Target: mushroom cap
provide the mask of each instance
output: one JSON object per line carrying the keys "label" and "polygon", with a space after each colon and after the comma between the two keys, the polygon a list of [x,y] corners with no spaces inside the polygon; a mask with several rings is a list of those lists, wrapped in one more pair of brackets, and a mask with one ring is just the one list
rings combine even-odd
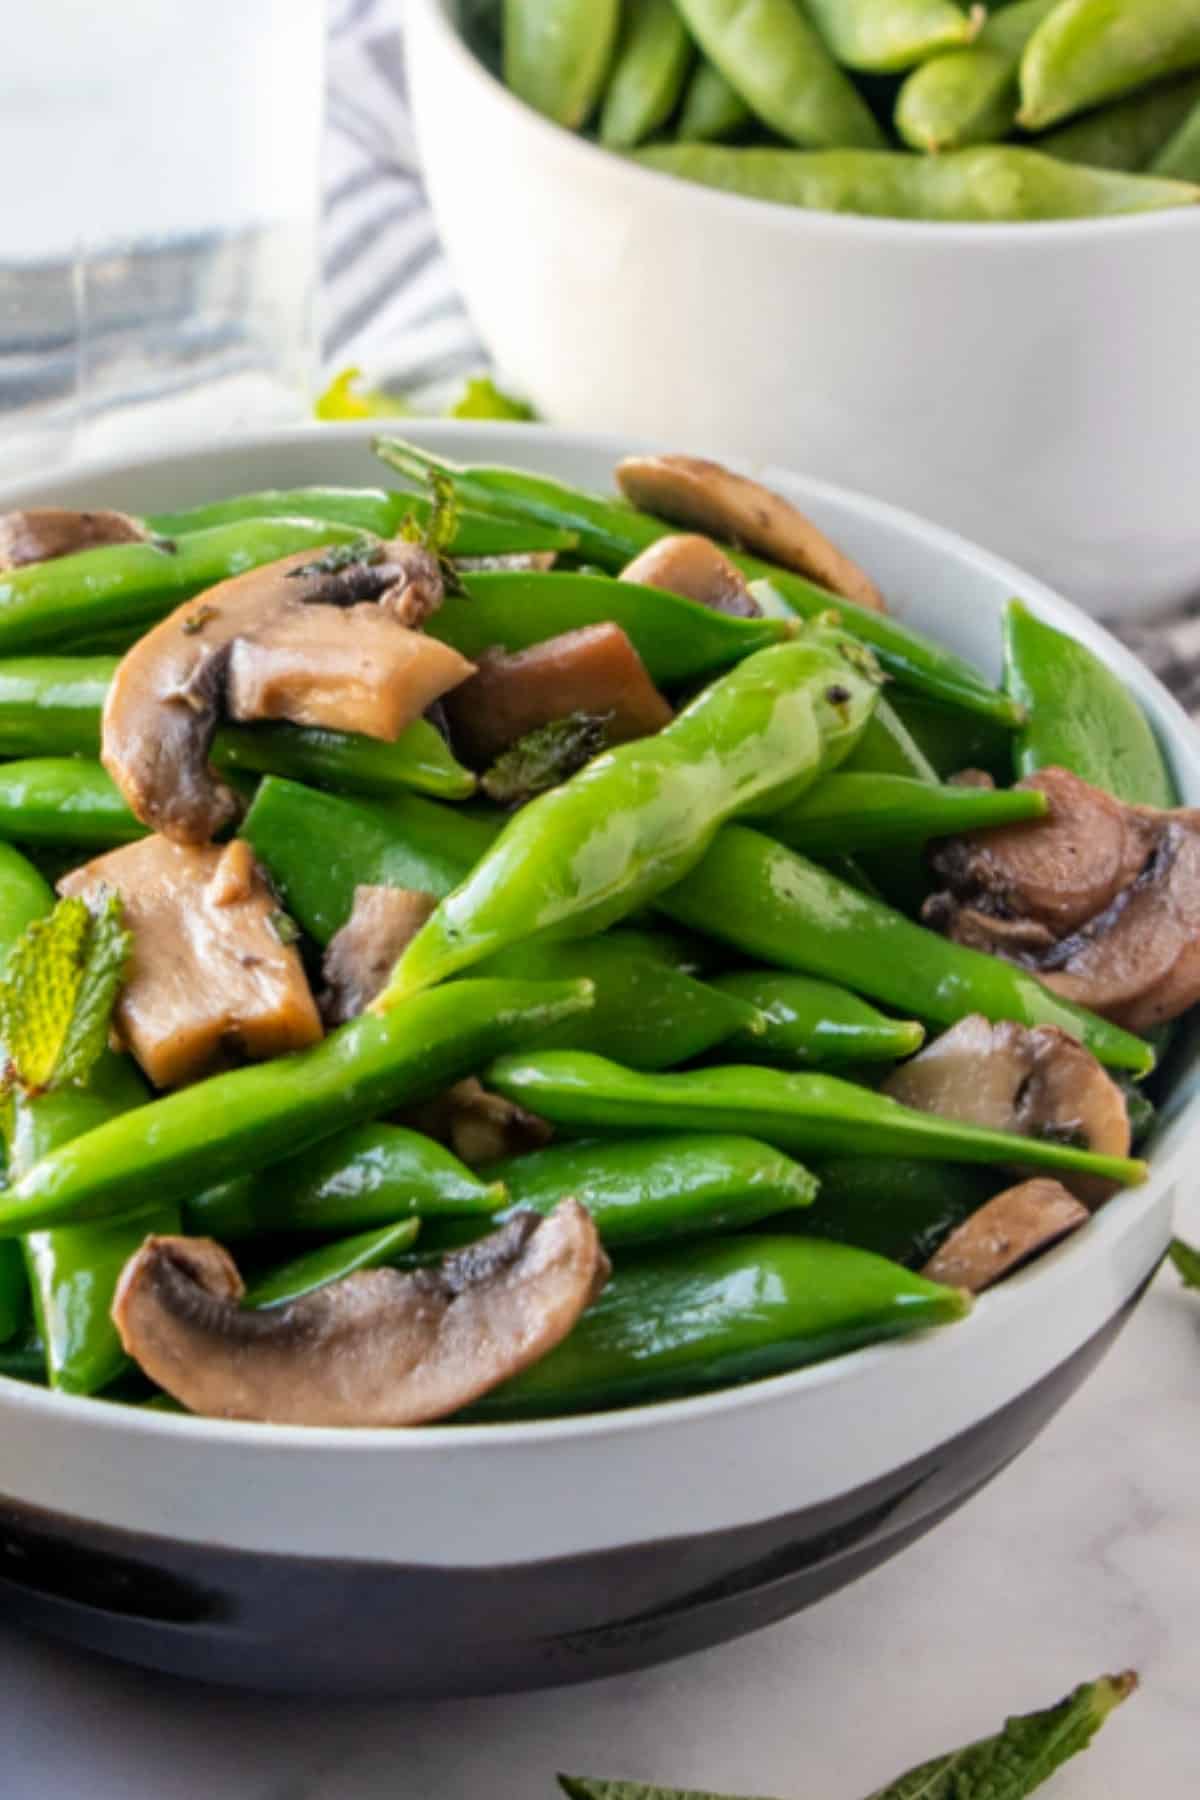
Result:
{"label": "mushroom cap", "polygon": [[440,1265],[407,1272],[384,1268],[356,1273],[283,1306],[255,1312],[239,1306],[244,1286],[230,1255],[211,1238],[149,1237],[122,1271],[112,1311],[123,1346],[149,1377],[191,1411],[214,1416],[320,1426],[405,1426],[447,1417],[542,1357],[565,1337],[607,1278],[608,1266],[591,1217],[577,1201],[564,1198],[549,1216],[522,1211],[489,1236],[444,1258]]}
{"label": "mushroom cap", "polygon": [[[1045,1025],[1030,1029],[1009,1020],[994,1024],[981,1015],[972,1013],[892,1073],[883,1084],[883,1091],[907,1106],[992,1130],[1073,1143],[1098,1154],[1125,1157],[1130,1150],[1131,1132],[1125,1096],[1091,1053],[1058,1027]],[[1062,1176],[1063,1184],[1089,1205],[1099,1205],[1115,1191],[1115,1185],[1096,1177],[1072,1173]]]}
{"label": "mushroom cap", "polygon": [[140,521],[124,513],[108,510],[77,511],[65,508],[44,507],[24,509],[0,515],[0,572],[110,545],[146,541],[150,536]]}
{"label": "mushroom cap", "polygon": [[761,610],[741,572],[711,539],[699,534],[676,534],[657,539],[623,568],[619,579],[681,595],[713,610],[741,617],[760,617]]}
{"label": "mushroom cap", "polygon": [[438,896],[426,891],[385,885],[361,884],[355,887],[351,915],[328,942],[321,967],[325,986],[321,999],[321,1013],[330,1028],[358,1016],[384,988],[398,959],[438,905]]}
{"label": "mushroom cap", "polygon": [[1084,1224],[1089,1216],[1087,1208],[1058,1181],[1038,1176],[1004,1190],[975,1211],[947,1237],[921,1272],[927,1279],[980,1292]]}
{"label": "mushroom cap", "polygon": [[713,461],[684,455],[628,456],[616,466],[617,483],[631,504],[695,531],[747,549],[783,567],[793,569],[839,595],[871,610],[886,611],[883,595],[867,574],[837,547],[796,506],[768,488]]}

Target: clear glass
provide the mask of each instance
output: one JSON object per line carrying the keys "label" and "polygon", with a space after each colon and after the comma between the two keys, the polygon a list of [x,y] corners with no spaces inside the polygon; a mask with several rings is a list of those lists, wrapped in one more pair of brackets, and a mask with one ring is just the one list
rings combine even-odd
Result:
{"label": "clear glass", "polygon": [[83,455],[130,451],[300,417],[311,387],[325,0],[10,0],[0,68],[0,478]]}

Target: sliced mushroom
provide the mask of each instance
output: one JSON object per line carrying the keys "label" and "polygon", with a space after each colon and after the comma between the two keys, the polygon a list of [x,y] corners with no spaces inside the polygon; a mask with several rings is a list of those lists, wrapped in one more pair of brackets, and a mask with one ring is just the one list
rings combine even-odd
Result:
{"label": "sliced mushroom", "polygon": [[0,515],[0,572],[105,546],[149,540],[150,535],[140,521],[124,513],[109,510],[77,511],[64,508],[45,507],[20,510]]}
{"label": "sliced mushroom", "polygon": [[311,1044],[322,1036],[322,1027],[297,949],[281,937],[282,914],[246,843],[240,840],[225,846],[181,846],[154,835],[100,857],[61,878],[59,892],[94,899],[114,890],[122,898],[124,919],[134,938],[130,967],[113,1015],[116,1032],[157,1087],[176,1087],[243,1058],[265,1059]]}
{"label": "sliced mushroom", "polygon": [[[994,1025],[981,1015],[972,1013],[891,1074],[882,1090],[903,1105],[984,1128],[1070,1144],[1100,1154],[1122,1157],[1129,1153],[1131,1134],[1125,1096],[1091,1053],[1058,1027],[1040,1026],[1030,1029],[1008,1020]],[[1073,1173],[1062,1176],[1063,1183],[1090,1205],[1099,1205],[1115,1191],[1115,1184]]]}
{"label": "sliced mushroom", "polygon": [[544,1356],[565,1337],[606,1280],[609,1268],[590,1215],[577,1201],[565,1198],[548,1217],[523,1211],[490,1236],[445,1258],[440,1266],[404,1273],[388,1268],[359,1272],[279,1308],[255,1312],[238,1306],[244,1286],[230,1255],[210,1238],[150,1237],[124,1267],[112,1312],[125,1350],[151,1379],[193,1412],[214,1416],[320,1426],[409,1426],[447,1417]]}
{"label": "sliced mushroom", "polygon": [[434,701],[473,672],[473,665],[449,647],[410,627],[423,620],[442,592],[436,561],[415,545],[396,541],[355,562],[340,550],[316,558],[306,551],[231,579],[182,606],[140,640],[121,661],[109,691],[103,714],[102,759],[132,810],[143,822],[180,843],[204,843],[237,816],[237,797],[215,777],[206,759],[220,718],[277,718],[393,740]]}
{"label": "sliced mushroom", "polygon": [[1051,811],[1046,818],[944,841],[930,860],[948,888],[928,899],[923,914],[926,923],[975,948],[993,951],[1036,972],[1050,989],[1132,1031],[1145,1031],[1185,1010],[1200,997],[1200,809],[1163,810],[1125,805],[1060,768],[1049,768],[1017,785],[1038,787],[1050,797]]}
{"label": "sliced mushroom", "polygon": [[543,1147],[555,1135],[549,1122],[512,1101],[485,1088],[475,1077],[468,1077],[430,1100],[405,1112],[405,1122],[412,1128],[447,1145],[468,1166],[477,1167]]}
{"label": "sliced mushroom", "polygon": [[621,571],[620,579],[681,595],[713,610],[744,617],[759,617],[761,609],[751,593],[743,575],[710,538],[696,534],[679,534],[659,539],[636,557]]}
{"label": "sliced mushroom", "polygon": [[983,1205],[949,1235],[922,1271],[925,1278],[979,1293],[1086,1223],[1089,1216],[1087,1208],[1057,1180],[1035,1177],[1005,1190]]}
{"label": "sliced mushroom", "polygon": [[632,504],[687,528],[742,547],[786,568],[792,568],[847,599],[876,611],[886,611],[884,599],[872,579],[789,501],[760,484],[711,461],[683,455],[628,457],[617,465],[617,483]]}
{"label": "sliced mushroom", "polygon": [[531,731],[575,713],[605,717],[607,742],[617,743],[652,734],[671,721],[672,709],[653,683],[641,659],[625,632],[613,623],[599,623],[565,633],[511,655],[491,650],[480,659],[477,673],[446,697],[444,702],[456,749],[466,760],[480,766]]}
{"label": "sliced mushroom", "polygon": [[327,944],[322,967],[325,986],[321,999],[321,1012],[328,1026],[338,1025],[362,1013],[387,983],[397,959],[438,905],[437,896],[422,890],[361,884],[355,888],[351,916]]}

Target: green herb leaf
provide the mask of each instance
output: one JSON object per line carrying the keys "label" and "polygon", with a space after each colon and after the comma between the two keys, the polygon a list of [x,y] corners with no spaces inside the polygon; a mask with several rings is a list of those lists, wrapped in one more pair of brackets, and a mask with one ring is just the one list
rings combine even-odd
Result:
{"label": "green herb leaf", "polygon": [[1187,1287],[1200,1290],[1200,1251],[1176,1238],[1170,1245],[1169,1255],[1178,1273]]}
{"label": "green herb leaf", "polygon": [[332,422],[382,417],[410,417],[414,409],[403,399],[378,389],[356,390],[356,384],[361,380],[362,370],[353,365],[338,372],[314,403],[314,414],[317,419]]}
{"label": "green herb leaf", "polygon": [[12,948],[0,986],[0,1034],[8,1059],[8,1078],[33,1094],[72,1082],[82,1083],[106,1046],[111,1011],[127,965],[133,938],[122,924],[120,899],[112,894],[96,914],[80,898],[61,900],[46,918],[33,922]]}
{"label": "green herb leaf", "polygon": [[481,790],[497,804],[516,806],[570,778],[606,746],[609,714],[601,716],[577,712],[529,732],[498,757],[481,779]]}
{"label": "green herb leaf", "polygon": [[504,392],[495,385],[489,376],[467,378],[462,394],[447,410],[447,417],[462,419],[493,420],[520,422],[533,421],[536,417],[534,410],[526,403]]}
{"label": "green herb leaf", "polygon": [[[1000,1733],[923,1764],[870,1796],[868,1800],[1022,1800],[1042,1785],[1061,1764],[1085,1748],[1108,1716],[1137,1687],[1137,1676],[1128,1672],[1081,1685],[1068,1697],[1047,1710],[1009,1719]],[[735,1797],[628,1782],[616,1782],[559,1775],[559,1785],[570,1800],[735,1800]]]}

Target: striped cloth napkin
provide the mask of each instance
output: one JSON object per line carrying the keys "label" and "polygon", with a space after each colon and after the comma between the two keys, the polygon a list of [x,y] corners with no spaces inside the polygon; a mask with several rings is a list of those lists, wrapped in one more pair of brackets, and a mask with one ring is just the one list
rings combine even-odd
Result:
{"label": "striped cloth napkin", "polygon": [[[425,198],[407,104],[402,26],[403,0],[331,0],[323,237],[323,354],[329,371],[360,364],[370,385],[386,385],[405,392],[441,384],[486,367],[487,359],[456,291],[440,247]],[[1175,694],[1192,716],[1200,720],[1200,595],[1190,607],[1155,621],[1116,628],[1117,632]]]}

